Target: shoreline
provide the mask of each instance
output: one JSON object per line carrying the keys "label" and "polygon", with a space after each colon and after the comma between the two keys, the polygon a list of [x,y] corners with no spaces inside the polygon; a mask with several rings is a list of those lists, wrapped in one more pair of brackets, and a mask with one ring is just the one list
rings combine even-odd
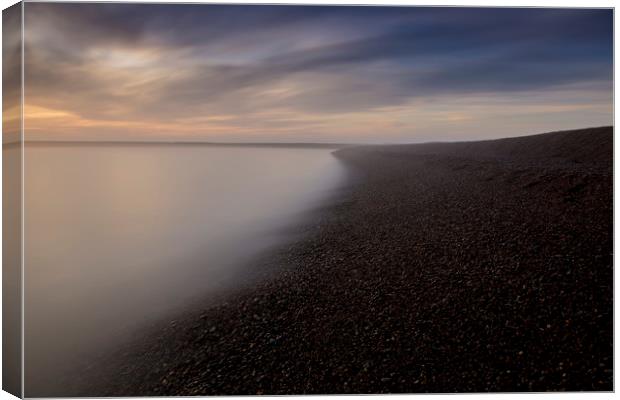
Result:
{"label": "shoreline", "polygon": [[612,175],[613,129],[609,127],[481,142],[388,146],[365,146],[341,149],[333,154],[351,170],[346,187],[336,190],[347,195],[329,200],[303,228],[303,239],[259,263],[279,271],[278,275],[218,304],[180,318],[141,342],[96,371],[103,379],[76,390],[75,395],[192,395],[393,393],[580,390],[613,390],[612,284]]}

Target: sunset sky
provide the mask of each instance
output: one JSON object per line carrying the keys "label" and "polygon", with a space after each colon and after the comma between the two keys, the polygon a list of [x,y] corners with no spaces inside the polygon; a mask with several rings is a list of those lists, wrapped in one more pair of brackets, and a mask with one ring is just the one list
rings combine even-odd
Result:
{"label": "sunset sky", "polygon": [[612,124],[612,10],[541,9],[425,8],[194,5],[25,3],[25,140],[190,140],[228,142],[408,142],[481,139]]}

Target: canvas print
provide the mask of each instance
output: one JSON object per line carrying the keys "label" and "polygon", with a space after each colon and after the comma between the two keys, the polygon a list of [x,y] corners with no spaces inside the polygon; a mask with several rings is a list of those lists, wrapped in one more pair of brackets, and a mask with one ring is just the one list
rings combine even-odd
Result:
{"label": "canvas print", "polygon": [[613,9],[123,3],[36,2],[21,2],[3,11],[3,388],[19,397],[168,396],[613,391]]}

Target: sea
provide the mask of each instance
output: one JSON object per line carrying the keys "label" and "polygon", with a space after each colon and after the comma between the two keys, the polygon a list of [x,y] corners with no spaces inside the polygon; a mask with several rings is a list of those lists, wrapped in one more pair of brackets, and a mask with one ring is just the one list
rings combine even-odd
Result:
{"label": "sea", "polygon": [[58,387],[75,368],[98,363],[101,355],[112,352],[128,338],[156,322],[169,320],[198,302],[204,304],[250,283],[261,256],[293,241],[292,228],[330,197],[343,179],[345,171],[330,147],[294,145],[243,145],[103,143],[33,143],[26,145],[24,152],[24,255],[25,379],[26,395],[35,396],[58,391]]}

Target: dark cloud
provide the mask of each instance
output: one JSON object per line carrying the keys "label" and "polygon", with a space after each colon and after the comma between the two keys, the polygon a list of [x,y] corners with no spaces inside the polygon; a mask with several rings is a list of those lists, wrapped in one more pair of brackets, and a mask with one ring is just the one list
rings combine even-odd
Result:
{"label": "dark cloud", "polygon": [[[482,19],[476,24],[465,17],[463,25],[454,26],[454,16],[446,21],[441,19],[435,24],[400,26],[381,35],[323,46],[309,50],[282,53],[246,66],[224,66],[200,68],[181,81],[171,81],[164,90],[173,97],[192,101],[213,101],[232,92],[308,73],[316,74],[315,84],[305,93],[295,97],[294,103],[300,105],[313,105],[312,110],[339,111],[402,103],[408,98],[454,93],[505,92],[540,90],[581,82],[612,82],[612,57],[611,26],[604,27],[610,20],[603,14],[586,12],[581,20],[573,13],[562,13],[527,16],[520,10],[514,10],[518,15],[511,18],[512,25],[506,25],[508,16],[504,10],[498,14]],[[578,22],[585,33],[577,35],[573,24]]]}

